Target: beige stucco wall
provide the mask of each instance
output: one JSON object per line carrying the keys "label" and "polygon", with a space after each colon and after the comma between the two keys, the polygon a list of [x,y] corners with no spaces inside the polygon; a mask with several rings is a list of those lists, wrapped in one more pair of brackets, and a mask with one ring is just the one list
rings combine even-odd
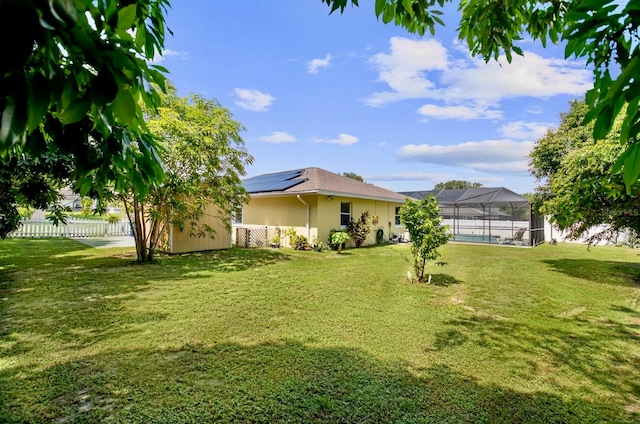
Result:
{"label": "beige stucco wall", "polygon": [[[328,242],[329,235],[332,229],[340,229],[340,208],[342,202],[351,202],[351,215],[352,219],[357,220],[363,212],[368,210],[371,216],[378,216],[380,221],[376,224],[371,226],[372,230],[368,236],[364,244],[367,245],[375,244],[375,236],[377,229],[382,228],[385,240],[389,238],[389,231],[399,233],[403,232],[403,227],[399,226],[395,227],[395,206],[402,206],[403,202],[390,202],[375,200],[358,199],[349,197],[332,196],[330,201],[328,196],[318,195],[318,219],[319,235],[321,240]],[[353,241],[351,240],[346,244],[353,245]]]}
{"label": "beige stucco wall", "polygon": [[[272,197],[257,197],[251,198],[250,202],[243,207],[243,219],[242,226],[260,226],[279,227],[284,232],[287,228],[292,227],[296,230],[298,234],[303,235],[308,238],[310,244],[317,234],[317,195],[301,195],[299,200],[296,196]],[[309,205],[309,224],[307,229],[307,207],[305,204]],[[285,238],[281,241],[284,246],[288,245],[289,240]]]}
{"label": "beige stucco wall", "polygon": [[231,247],[231,235],[227,228],[222,223],[220,212],[216,206],[210,205],[205,211],[199,223],[200,225],[205,224],[210,226],[216,231],[215,238],[206,236],[202,237],[192,236],[188,225],[183,231],[174,226],[172,230],[166,231],[163,238],[164,250],[169,253],[183,253],[212,250],[226,249]]}
{"label": "beige stucco wall", "polygon": [[[375,233],[378,228],[383,228],[385,240],[389,238],[389,230],[398,234],[403,231],[402,227],[395,227],[395,207],[404,204],[400,202],[391,202],[360,199],[348,197],[317,195],[302,195],[301,199],[309,205],[309,242],[313,243],[315,235],[325,243],[329,243],[329,235],[332,229],[340,229],[340,210],[341,202],[351,202],[352,219],[358,219],[365,210],[380,217],[378,224],[372,226],[372,231],[367,238],[364,245],[375,244]],[[295,195],[286,197],[254,197],[243,209],[243,226],[277,226],[284,230],[290,227],[294,227],[298,233],[307,236],[306,207]],[[283,239],[283,245],[288,245],[288,241]],[[349,245],[354,245],[351,240]]]}

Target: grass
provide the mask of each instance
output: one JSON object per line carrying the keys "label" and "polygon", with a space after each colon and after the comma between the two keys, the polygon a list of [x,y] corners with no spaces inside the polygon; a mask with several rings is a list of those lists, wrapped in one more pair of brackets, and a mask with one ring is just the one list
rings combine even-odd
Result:
{"label": "grass", "polygon": [[134,265],[134,251],[123,249],[92,249],[70,240],[5,240],[0,242],[0,422],[326,422],[391,423],[454,422],[516,422],[535,423],[640,422],[640,261],[635,250],[600,246],[589,251],[582,245],[541,246],[533,249],[453,244],[444,247],[446,267],[432,266],[433,284],[411,284],[407,279],[409,246],[399,245],[323,253],[282,250],[232,250],[180,256],[165,256],[151,266]]}

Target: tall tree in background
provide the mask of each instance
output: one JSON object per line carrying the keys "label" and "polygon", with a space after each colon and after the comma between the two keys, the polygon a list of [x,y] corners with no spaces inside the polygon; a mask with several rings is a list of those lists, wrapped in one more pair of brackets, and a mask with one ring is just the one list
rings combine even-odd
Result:
{"label": "tall tree in background", "polygon": [[561,125],[538,141],[531,153],[530,171],[542,184],[536,188],[533,199],[534,205],[541,214],[550,216],[551,220],[562,230],[567,230],[570,237],[575,239],[586,235],[590,229],[603,223],[607,227],[599,232],[591,234],[587,241],[592,244],[604,239],[615,239],[620,231],[631,229],[640,235],[640,185],[637,181],[626,189],[622,174],[615,171],[617,163],[624,160],[624,146],[618,142],[623,120],[618,119],[609,135],[595,145],[593,138],[593,124],[583,125],[584,117],[588,112],[588,106],[583,102],[571,102],[569,112],[561,116]]}
{"label": "tall tree in background", "polygon": [[480,183],[476,182],[470,182],[462,180],[449,180],[449,181],[437,183],[434,187],[434,189],[457,189],[476,188],[484,186]]}
{"label": "tall tree in background", "polygon": [[[621,115],[622,123],[619,129],[619,141],[624,146],[617,169],[623,169],[625,185],[630,190],[640,176],[640,77],[640,46],[638,42],[640,21],[640,2],[632,0],[550,0],[543,1],[523,0],[502,1],[493,0],[459,0],[460,19],[458,33],[459,39],[465,41],[472,55],[481,55],[485,61],[500,60],[503,54],[507,62],[511,62],[513,54],[522,55],[521,45],[532,39],[538,41],[544,46],[549,43],[565,42],[565,57],[584,59],[593,70],[594,86],[586,95],[588,110],[584,117],[585,122],[593,121],[592,134],[595,140],[603,140],[612,129],[617,116]],[[433,36],[437,25],[444,25],[442,18],[444,5],[454,0],[376,0],[375,15],[385,23],[394,23],[405,28],[410,32],[422,35],[428,30]],[[358,6],[359,0],[322,0],[332,12],[339,10],[343,12],[348,3]]]}
{"label": "tall tree in background", "polygon": [[131,180],[126,190],[117,190],[117,198],[124,202],[126,212],[132,224],[139,262],[150,262],[165,230],[174,225],[197,237],[215,237],[214,229],[199,222],[210,205],[216,205],[219,220],[230,227],[230,216],[249,199],[242,185],[241,177],[245,174],[245,166],[254,161],[245,148],[240,134],[244,129],[237,121],[233,120],[230,111],[217,103],[197,95],[178,97],[170,86],[167,95],[161,95],[162,107],[146,110],[149,130],[162,141],[161,158],[165,165],[166,180],[148,190],[138,191],[136,182]]}
{"label": "tall tree in background", "polygon": [[365,182],[364,181],[363,177],[353,172],[346,172],[342,174],[342,175],[348,178],[350,178],[361,182]]}

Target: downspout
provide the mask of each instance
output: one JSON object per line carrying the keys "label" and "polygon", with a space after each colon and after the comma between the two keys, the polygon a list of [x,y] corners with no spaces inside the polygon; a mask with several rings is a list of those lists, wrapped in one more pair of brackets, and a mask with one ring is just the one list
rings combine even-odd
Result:
{"label": "downspout", "polygon": [[175,253],[172,251],[174,250],[173,239],[174,239],[173,234],[173,228],[174,226],[172,222],[173,214],[173,210],[172,208],[170,213],[171,215],[171,221],[169,227],[169,253],[171,254]]}
{"label": "downspout", "polygon": [[306,203],[300,196],[301,195],[296,195],[297,199],[306,206],[306,221],[307,235],[307,239],[310,240],[310,209],[309,204]]}

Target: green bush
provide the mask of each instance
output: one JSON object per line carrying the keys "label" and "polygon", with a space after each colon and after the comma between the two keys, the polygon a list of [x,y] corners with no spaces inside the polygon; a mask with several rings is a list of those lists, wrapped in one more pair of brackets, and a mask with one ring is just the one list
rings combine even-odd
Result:
{"label": "green bush", "polygon": [[302,235],[296,235],[294,238],[294,249],[297,250],[308,250],[310,247],[307,237],[306,237]]}
{"label": "green bush", "polygon": [[360,248],[365,240],[367,236],[371,231],[371,226],[372,218],[370,215],[369,211],[364,211],[359,219],[355,222],[352,218],[347,225],[347,230],[348,234],[354,241],[356,248]]}

